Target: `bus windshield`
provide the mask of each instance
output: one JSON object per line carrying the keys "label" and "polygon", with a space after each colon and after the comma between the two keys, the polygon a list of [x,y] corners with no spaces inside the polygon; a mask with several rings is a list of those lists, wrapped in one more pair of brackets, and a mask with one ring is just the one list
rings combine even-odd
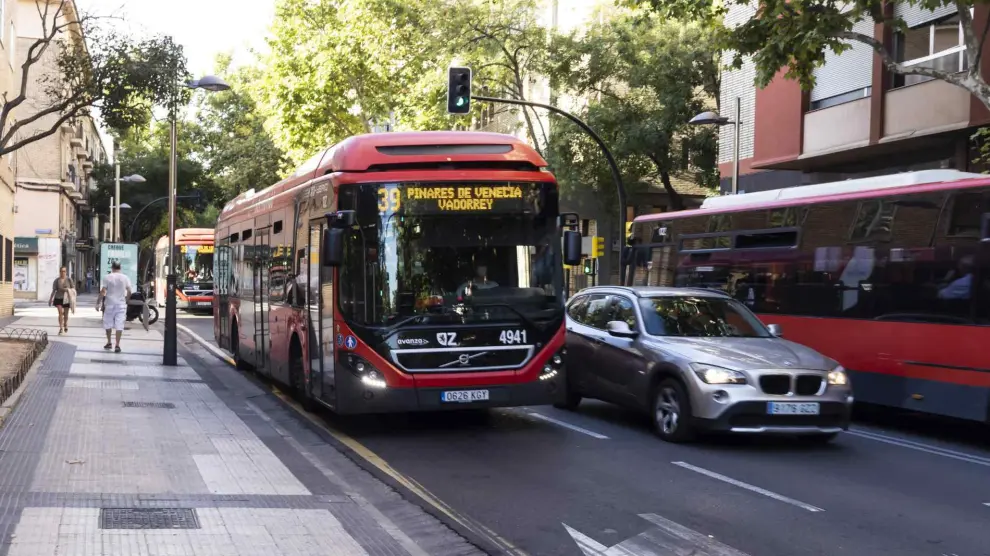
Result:
{"label": "bus windshield", "polygon": [[341,312],[355,322],[370,326],[388,326],[409,320],[426,323],[447,322],[472,322],[483,320],[543,321],[561,316],[562,306],[562,273],[554,205],[551,217],[546,210],[541,214],[452,215],[440,214],[410,215],[392,211],[382,211],[370,218],[359,213],[360,230],[350,234],[347,240],[339,290]]}
{"label": "bus windshield", "polygon": [[214,249],[214,245],[179,245],[180,255],[179,264],[176,269],[180,283],[190,285],[194,284],[198,285],[211,284],[212,280]]}

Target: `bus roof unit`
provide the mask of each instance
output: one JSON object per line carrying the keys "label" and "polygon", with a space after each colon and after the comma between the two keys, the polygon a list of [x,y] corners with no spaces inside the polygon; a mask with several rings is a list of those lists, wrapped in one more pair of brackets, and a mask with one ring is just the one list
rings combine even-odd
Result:
{"label": "bus roof unit", "polygon": [[727,209],[794,199],[826,196],[881,189],[946,182],[984,177],[988,177],[982,174],[963,172],[955,170],[926,170],[924,171],[908,172],[864,178],[785,188],[767,191],[714,197],[706,199],[701,206],[702,209]]}

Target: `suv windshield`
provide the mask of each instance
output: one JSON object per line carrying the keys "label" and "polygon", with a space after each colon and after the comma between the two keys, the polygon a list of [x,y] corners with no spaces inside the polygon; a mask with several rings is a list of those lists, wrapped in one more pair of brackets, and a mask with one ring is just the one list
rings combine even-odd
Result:
{"label": "suv windshield", "polygon": [[[536,322],[562,316],[562,280],[555,203],[551,210],[517,211],[498,214],[415,214],[414,210],[398,212],[380,203],[378,186],[349,186],[341,195],[341,205],[356,204],[359,229],[352,230],[345,241],[345,258],[339,283],[340,307],[344,315],[356,323],[373,326],[388,326],[411,320],[426,323],[457,321],[518,320]],[[542,186],[535,184],[522,184],[523,192],[538,195]]]}
{"label": "suv windshield", "polygon": [[765,326],[745,307],[738,302],[730,299],[710,297],[671,296],[640,299],[640,303],[644,318],[644,324],[648,334],[658,336],[725,337],[758,337],[763,338],[771,336]]}

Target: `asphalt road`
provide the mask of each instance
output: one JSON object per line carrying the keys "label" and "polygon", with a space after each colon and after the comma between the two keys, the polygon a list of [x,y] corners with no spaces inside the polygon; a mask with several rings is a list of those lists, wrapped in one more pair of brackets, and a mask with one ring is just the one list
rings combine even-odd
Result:
{"label": "asphalt road", "polygon": [[[939,435],[938,427],[894,426],[889,416],[872,417],[827,447],[817,447],[786,439],[720,438],[689,445],[671,445],[654,438],[643,417],[608,404],[585,401],[574,413],[547,407],[489,411],[326,419],[461,514],[481,523],[524,553],[534,555],[606,554],[605,548],[622,543],[607,554],[647,555],[706,554],[767,556],[856,555],[990,556],[990,450],[984,433]],[[180,314],[179,321],[207,339],[213,339],[210,318]]]}

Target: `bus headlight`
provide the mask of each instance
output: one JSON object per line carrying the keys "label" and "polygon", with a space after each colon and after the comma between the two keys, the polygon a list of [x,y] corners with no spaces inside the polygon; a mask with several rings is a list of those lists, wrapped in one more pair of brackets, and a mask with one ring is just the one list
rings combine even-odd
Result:
{"label": "bus headlight", "polygon": [[541,380],[549,380],[555,377],[563,370],[564,362],[564,357],[565,351],[562,349],[550,357],[543,367],[539,379]]}
{"label": "bus headlight", "polygon": [[848,377],[843,367],[840,365],[828,373],[827,378],[828,385],[844,386],[849,384]]}
{"label": "bus headlight", "polygon": [[383,389],[387,387],[387,384],[382,373],[373,367],[370,363],[355,355],[349,354],[346,358],[346,364],[354,375],[357,376],[362,384],[368,387],[378,389]]}

